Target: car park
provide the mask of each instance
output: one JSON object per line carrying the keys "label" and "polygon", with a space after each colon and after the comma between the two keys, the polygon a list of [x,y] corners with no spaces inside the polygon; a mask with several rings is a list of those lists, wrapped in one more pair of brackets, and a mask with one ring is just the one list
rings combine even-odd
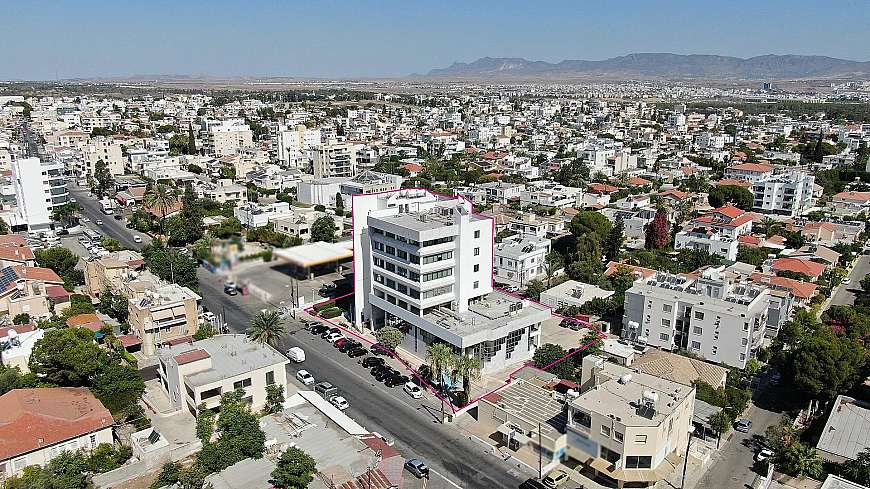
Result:
{"label": "car park", "polygon": [[319,335],[329,330],[329,327],[325,325],[321,324],[319,324],[311,326],[309,330],[312,334]]}
{"label": "car park", "polygon": [[734,424],[734,429],[739,432],[748,433],[752,426],[752,421],[745,419],[739,419]]}
{"label": "car park", "polygon": [[547,475],[542,481],[544,485],[549,488],[555,488],[560,486],[567,482],[568,478],[568,474],[561,470],[554,470]]}
{"label": "car park", "polygon": [[296,375],[296,378],[306,386],[314,384],[315,380],[313,376],[306,370],[299,370]]}
{"label": "car park", "polygon": [[321,334],[321,338],[325,339],[331,335],[335,333],[340,333],[340,329],[336,327],[331,327],[325,331]]}
{"label": "car park", "polygon": [[342,411],[348,409],[349,405],[347,401],[344,397],[340,396],[335,396],[330,399],[330,403],[338,409]]}
{"label": "car park", "polygon": [[382,358],[371,356],[362,360],[362,367],[370,368],[385,365],[385,360]]}
{"label": "car park", "polygon": [[411,458],[406,461],[403,467],[410,472],[419,479],[425,478],[429,478],[429,469],[423,461],[419,459],[415,458]]}
{"label": "car park", "polygon": [[404,384],[403,389],[408,395],[414,399],[419,399],[423,397],[423,390],[418,386],[412,382],[408,382]]}

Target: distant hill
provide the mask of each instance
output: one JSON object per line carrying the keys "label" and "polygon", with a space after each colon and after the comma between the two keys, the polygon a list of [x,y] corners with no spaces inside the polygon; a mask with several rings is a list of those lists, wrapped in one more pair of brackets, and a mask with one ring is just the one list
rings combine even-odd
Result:
{"label": "distant hill", "polygon": [[449,67],[428,71],[427,77],[462,78],[497,77],[502,78],[565,78],[589,76],[607,77],[612,76],[646,78],[752,79],[756,80],[779,79],[833,78],[870,75],[870,62],[859,62],[823,56],[781,55],[765,55],[745,59],[735,57],[712,55],[682,55],[666,53],[637,53],[598,61],[578,60],[566,60],[556,63],[528,60],[521,58],[498,58],[484,57],[470,63],[455,62]]}

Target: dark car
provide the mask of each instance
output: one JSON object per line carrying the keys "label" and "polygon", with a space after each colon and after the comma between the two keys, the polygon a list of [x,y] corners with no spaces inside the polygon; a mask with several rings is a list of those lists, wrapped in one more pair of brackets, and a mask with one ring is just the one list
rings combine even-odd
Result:
{"label": "dark car", "polygon": [[385,346],[379,343],[375,343],[371,348],[371,350],[374,355],[387,356],[391,357],[395,355],[394,351],[391,350]]}
{"label": "dark car", "polygon": [[60,229],[56,231],[56,235],[60,236],[69,235],[69,231],[65,229]]}
{"label": "dark car", "polygon": [[550,489],[541,482],[535,479],[528,479],[519,485],[519,489]]}
{"label": "dark car", "polygon": [[327,330],[321,334],[321,338],[326,339],[330,334],[335,333],[339,333],[342,331],[338,328],[336,327],[332,327]]}
{"label": "dark car", "polygon": [[404,375],[395,375],[386,379],[384,382],[388,387],[394,387],[398,386],[403,385],[409,381],[408,377]]}
{"label": "dark car", "polygon": [[358,342],[354,340],[350,340],[339,346],[339,351],[345,353],[351,350],[363,346]]}
{"label": "dark car", "polygon": [[367,354],[368,350],[360,346],[360,347],[353,348],[347,351],[347,355],[352,358],[363,356]]}
{"label": "dark car", "polygon": [[380,366],[385,365],[385,360],[382,358],[372,356],[366,358],[362,360],[362,366],[368,368]]}
{"label": "dark car", "polygon": [[381,382],[383,382],[387,379],[394,376],[398,375],[398,372],[390,367],[387,367],[379,372],[375,375],[375,379]]}
{"label": "dark car", "polygon": [[312,334],[319,335],[328,330],[329,328],[330,327],[322,324],[316,324],[318,325],[313,325],[309,330]]}
{"label": "dark car", "polygon": [[423,461],[415,458],[410,458],[405,463],[404,468],[410,472],[415,476],[420,479],[429,477],[429,469]]}

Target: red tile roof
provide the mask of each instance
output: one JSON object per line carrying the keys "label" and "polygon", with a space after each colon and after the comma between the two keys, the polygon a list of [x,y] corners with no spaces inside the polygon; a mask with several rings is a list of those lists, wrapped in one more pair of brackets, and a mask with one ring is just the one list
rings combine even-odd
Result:
{"label": "red tile roof", "polygon": [[117,338],[126,349],[132,346],[138,345],[142,343],[141,339],[134,335],[128,335],[122,335]]}
{"label": "red tile roof", "polygon": [[26,239],[22,236],[17,234],[1,235],[0,238],[0,246],[21,246],[23,247],[27,245]]}
{"label": "red tile roof", "polygon": [[761,246],[762,238],[757,236],[747,235],[742,235],[737,237],[739,244],[742,244],[755,247]]}
{"label": "red tile roof", "polygon": [[781,288],[788,289],[794,296],[802,299],[806,299],[810,298],[814,295],[817,288],[816,284],[804,282],[799,280],[759,273],[754,273],[750,275],[750,279],[757,283],[764,284],[769,284]]}
{"label": "red tile roof", "polygon": [[182,365],[205,359],[210,357],[209,353],[205,350],[201,349],[195,349],[175,356],[175,359],[178,365]]}
{"label": "red tile roof", "polygon": [[63,284],[63,280],[52,270],[48,268],[24,266],[22,265],[13,266],[13,269],[19,278],[30,280],[35,280],[57,284]]}
{"label": "red tile roof", "polygon": [[728,170],[737,170],[757,172],[766,173],[771,173],[774,169],[772,166],[763,164],[755,163],[743,163],[741,164],[735,165],[728,168]]}
{"label": "red tile roof", "polygon": [[657,194],[663,197],[672,197],[679,200],[684,200],[692,196],[692,193],[680,191],[676,189],[670,189]]}
{"label": "red tile roof", "polygon": [[870,201],[870,192],[863,192],[847,191],[845,192],[841,192],[834,195],[832,199],[838,200],[854,202],[860,202],[865,203]]}
{"label": "red tile roof", "polygon": [[609,194],[615,192],[619,190],[619,188],[614,186],[600,183],[593,183],[588,185],[587,191],[594,194]]}
{"label": "red tile roof", "polygon": [[773,262],[772,268],[777,272],[784,271],[790,271],[807,275],[808,277],[815,278],[819,276],[825,271],[825,264],[817,263],[812,261],[795,258],[779,258]]}
{"label": "red tile roof", "polygon": [[424,170],[424,168],[421,164],[410,163],[402,166],[402,167],[410,172],[420,172]]}
{"label": "red tile roof", "polygon": [[82,314],[79,314],[71,317],[66,320],[66,325],[69,327],[81,327],[84,325],[98,322],[102,322],[96,314],[92,313],[86,313]]}
{"label": "red tile roof", "polygon": [[36,389],[15,389],[0,397],[0,461],[113,426],[112,414],[86,388],[38,388]]}
{"label": "red tile roof", "polygon": [[16,325],[9,327],[4,327],[0,328],[0,337],[5,338],[8,334],[10,330],[14,330],[19,334],[34,331],[36,327],[32,324],[22,324],[20,325]]}
{"label": "red tile roof", "polygon": [[704,215],[715,213],[721,214],[728,217],[732,219],[742,216],[746,212],[734,206],[727,205],[727,206],[720,207],[709,211]]}
{"label": "red tile roof", "polygon": [[23,264],[23,263],[34,260],[35,258],[33,251],[29,247],[23,246],[0,246],[0,260],[18,262]]}
{"label": "red tile roof", "polygon": [[608,277],[616,273],[619,268],[627,268],[636,274],[640,274],[642,278],[648,278],[656,274],[656,270],[619,262],[611,261],[607,264],[607,268],[603,275]]}
{"label": "red tile roof", "polygon": [[748,181],[727,178],[723,178],[718,181],[713,183],[717,186],[737,186],[745,188],[749,188],[752,184]]}

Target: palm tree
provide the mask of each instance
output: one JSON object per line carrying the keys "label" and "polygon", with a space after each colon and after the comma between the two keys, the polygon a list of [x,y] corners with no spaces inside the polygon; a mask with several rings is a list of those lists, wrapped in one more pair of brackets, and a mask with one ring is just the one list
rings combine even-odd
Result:
{"label": "palm tree", "polygon": [[453,370],[456,377],[462,378],[463,384],[463,389],[466,395],[470,397],[470,384],[471,382],[480,378],[481,365],[479,358],[464,355],[453,358]]}
{"label": "palm tree", "polygon": [[81,210],[81,206],[76,202],[69,202],[53,209],[51,217],[54,221],[62,222],[66,227],[70,226],[73,217],[77,215]]}
{"label": "palm tree", "polygon": [[782,228],[782,224],[773,219],[769,217],[765,217],[760,223],[761,230],[765,237],[769,237],[778,232]]}
{"label": "palm tree", "polygon": [[176,189],[168,184],[158,183],[149,188],[143,196],[143,201],[146,206],[151,208],[155,208],[160,211],[161,217],[161,233],[165,232],[164,228],[166,216],[170,207],[174,206],[178,201],[178,193]]}
{"label": "palm tree", "polygon": [[428,346],[427,351],[427,360],[433,372],[434,372],[437,383],[443,392],[443,375],[450,367],[451,361],[453,357],[453,351],[449,345],[442,343],[433,343]]}
{"label": "palm tree", "polygon": [[285,334],[286,330],[282,316],[278,311],[270,310],[258,312],[251,320],[246,333],[248,338],[260,343],[275,346],[279,338]]}
{"label": "palm tree", "polygon": [[823,466],[818,454],[814,447],[807,445],[800,444],[794,448],[794,465],[793,469],[797,472],[798,477],[808,476],[813,478],[818,477],[822,474]]}

